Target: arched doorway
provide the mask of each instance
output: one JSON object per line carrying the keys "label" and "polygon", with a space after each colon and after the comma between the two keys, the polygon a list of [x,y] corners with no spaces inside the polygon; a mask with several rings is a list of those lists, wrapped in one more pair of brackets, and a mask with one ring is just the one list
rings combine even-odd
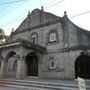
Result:
{"label": "arched doorway", "polygon": [[0,62],[0,71],[1,69],[1,60]]}
{"label": "arched doorway", "polygon": [[27,76],[38,76],[38,59],[35,53],[33,52],[31,53],[29,53],[26,57],[25,62],[26,60],[26,70]]}
{"label": "arched doorway", "polygon": [[76,59],[75,66],[75,74],[76,78],[79,77],[85,78],[86,79],[90,79],[90,56],[86,55],[82,55],[80,56]]}
{"label": "arched doorway", "polygon": [[6,77],[15,78],[16,77],[16,73],[17,61],[17,54],[14,52],[12,51],[8,53],[6,57],[6,59],[5,59],[7,64],[5,65],[7,65],[6,68]]}

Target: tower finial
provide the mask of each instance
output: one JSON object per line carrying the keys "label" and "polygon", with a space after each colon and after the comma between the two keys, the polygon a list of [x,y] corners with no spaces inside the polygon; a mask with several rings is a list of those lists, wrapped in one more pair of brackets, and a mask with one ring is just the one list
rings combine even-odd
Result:
{"label": "tower finial", "polygon": [[64,11],[64,15],[67,15],[67,13],[68,12]]}
{"label": "tower finial", "polygon": [[30,15],[30,11],[28,11],[28,15]]}
{"label": "tower finial", "polygon": [[12,32],[14,32],[14,28],[12,28]]}
{"label": "tower finial", "polygon": [[64,17],[67,17],[67,13],[68,12],[64,11]]}
{"label": "tower finial", "polygon": [[41,6],[41,10],[43,11],[43,6]]}

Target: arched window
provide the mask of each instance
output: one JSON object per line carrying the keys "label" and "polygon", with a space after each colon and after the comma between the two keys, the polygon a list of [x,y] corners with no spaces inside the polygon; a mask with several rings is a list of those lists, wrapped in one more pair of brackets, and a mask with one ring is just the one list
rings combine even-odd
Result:
{"label": "arched window", "polygon": [[58,36],[57,31],[53,30],[49,32],[48,39],[49,42],[57,42],[58,38]]}
{"label": "arched window", "polygon": [[0,62],[0,69],[1,67],[1,60]]}
{"label": "arched window", "polygon": [[51,57],[53,58],[50,58],[49,65],[49,69],[55,69],[56,67],[56,62],[55,58]]}
{"label": "arched window", "polygon": [[17,68],[17,61],[15,61],[13,66],[13,70],[16,70]]}
{"label": "arched window", "polygon": [[36,44],[38,43],[38,37],[37,33],[33,33],[32,35],[31,33],[31,37],[30,40],[31,38],[31,43]]}

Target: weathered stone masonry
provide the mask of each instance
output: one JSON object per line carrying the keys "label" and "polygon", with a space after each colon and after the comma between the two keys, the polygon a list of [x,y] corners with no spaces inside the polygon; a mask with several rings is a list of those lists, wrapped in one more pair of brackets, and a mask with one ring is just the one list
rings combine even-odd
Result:
{"label": "weathered stone masonry", "polygon": [[[6,78],[10,77],[18,79],[23,79],[28,77],[28,76],[32,77],[44,78],[63,79],[74,79],[80,76],[84,78],[90,78],[90,65],[89,67],[90,61],[90,53],[89,55],[90,49],[90,42],[89,44],[90,38],[90,32],[83,29],[73,24],[68,18],[66,14],[62,17],[59,17],[47,12],[45,12],[42,10],[36,9],[29,13],[26,18],[17,29],[13,32],[11,34],[8,39],[6,43],[2,45],[0,45],[0,49],[2,52],[1,57],[0,76],[2,78]],[[83,60],[80,59],[84,58],[83,59]],[[82,68],[83,66],[83,70]]]}

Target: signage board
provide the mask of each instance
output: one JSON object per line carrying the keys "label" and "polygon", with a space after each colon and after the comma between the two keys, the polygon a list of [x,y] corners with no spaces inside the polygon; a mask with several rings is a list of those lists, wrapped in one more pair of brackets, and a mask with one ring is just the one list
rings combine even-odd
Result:
{"label": "signage board", "polygon": [[85,81],[83,78],[78,77],[78,80],[79,90],[86,90]]}

